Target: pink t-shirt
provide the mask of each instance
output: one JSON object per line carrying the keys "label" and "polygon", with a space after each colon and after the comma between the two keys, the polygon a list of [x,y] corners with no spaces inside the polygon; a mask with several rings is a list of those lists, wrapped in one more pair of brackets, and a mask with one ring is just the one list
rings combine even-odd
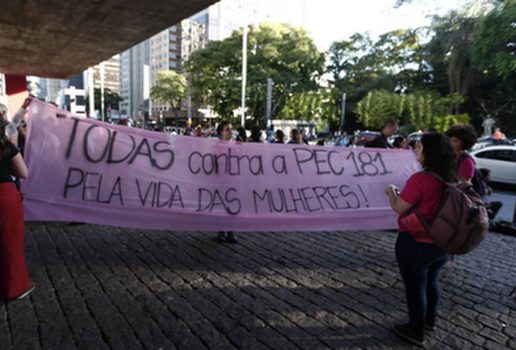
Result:
{"label": "pink t-shirt", "polygon": [[475,166],[476,166],[475,162],[472,157],[465,157],[460,163],[458,169],[459,178],[473,178],[475,174]]}
{"label": "pink t-shirt", "polygon": [[[407,232],[409,231],[401,220],[402,217],[416,211],[413,209],[416,207],[427,221],[433,220],[438,208],[445,185],[430,175],[422,173],[418,173],[411,176],[407,182],[400,195],[401,199],[415,207],[403,215],[400,215],[398,219],[399,231],[402,232]],[[413,233],[413,237],[417,242],[424,243],[433,243],[433,241],[427,233],[423,233],[416,236]]]}

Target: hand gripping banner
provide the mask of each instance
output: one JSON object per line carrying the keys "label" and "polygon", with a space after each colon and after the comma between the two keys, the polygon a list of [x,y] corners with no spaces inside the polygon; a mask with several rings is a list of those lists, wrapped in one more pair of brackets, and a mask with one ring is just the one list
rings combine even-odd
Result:
{"label": "hand gripping banner", "polygon": [[389,183],[402,187],[410,175],[420,170],[412,151],[394,150],[227,142],[212,138],[207,139],[154,132],[110,124],[72,115],[50,105],[34,100],[31,104],[28,119],[28,134],[25,154],[30,176],[22,184],[27,220],[50,221],[73,221],[135,228],[208,231],[301,231],[391,229],[396,227],[396,216],[391,209],[384,189]]}

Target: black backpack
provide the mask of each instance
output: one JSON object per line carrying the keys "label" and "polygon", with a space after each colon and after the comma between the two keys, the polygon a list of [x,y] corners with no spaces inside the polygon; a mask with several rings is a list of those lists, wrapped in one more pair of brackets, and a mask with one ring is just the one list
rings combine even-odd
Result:
{"label": "black backpack", "polygon": [[[481,197],[483,197],[486,191],[486,185],[484,181],[483,182],[483,178],[482,174],[476,166],[475,167],[475,172],[473,177],[471,181],[473,188]],[[457,163],[457,167],[459,167],[462,161],[467,158],[473,158],[467,153],[465,153],[459,157]]]}

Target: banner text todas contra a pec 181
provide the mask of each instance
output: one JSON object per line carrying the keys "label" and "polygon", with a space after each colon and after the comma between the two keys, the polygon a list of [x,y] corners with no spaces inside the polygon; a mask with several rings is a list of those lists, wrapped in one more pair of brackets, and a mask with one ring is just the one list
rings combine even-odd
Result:
{"label": "banner text todas contra a pec 181", "polygon": [[291,231],[388,229],[396,227],[396,216],[390,208],[384,189],[389,183],[402,187],[410,175],[420,169],[411,151],[395,150],[268,144],[240,143],[173,135],[113,125],[71,115],[50,105],[35,100],[31,103],[28,121],[29,129],[25,155],[30,174],[24,184],[26,220],[73,221],[138,228],[207,231]]}

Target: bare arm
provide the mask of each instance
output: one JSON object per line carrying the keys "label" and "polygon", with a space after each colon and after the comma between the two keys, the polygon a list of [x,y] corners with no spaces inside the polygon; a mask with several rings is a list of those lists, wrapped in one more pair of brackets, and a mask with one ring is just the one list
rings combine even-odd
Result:
{"label": "bare arm", "polygon": [[26,178],[28,175],[28,170],[23,158],[19,152],[18,154],[11,159],[11,166],[13,173],[13,175],[19,178]]}
{"label": "bare arm", "polygon": [[396,194],[396,190],[399,190],[394,185],[390,185],[385,189],[385,193],[388,195],[391,207],[398,214],[403,214],[413,207],[413,205],[407,202],[402,199]]}

